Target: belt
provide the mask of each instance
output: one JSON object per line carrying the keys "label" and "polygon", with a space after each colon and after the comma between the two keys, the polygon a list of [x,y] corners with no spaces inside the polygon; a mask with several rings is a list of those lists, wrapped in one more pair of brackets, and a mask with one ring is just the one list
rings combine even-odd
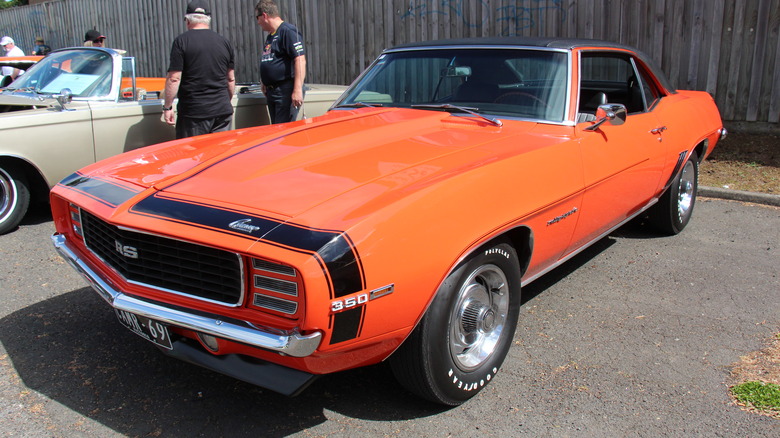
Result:
{"label": "belt", "polygon": [[266,84],[266,89],[271,90],[278,88],[282,86],[290,83],[293,82],[293,79],[286,79],[286,80],[271,84]]}

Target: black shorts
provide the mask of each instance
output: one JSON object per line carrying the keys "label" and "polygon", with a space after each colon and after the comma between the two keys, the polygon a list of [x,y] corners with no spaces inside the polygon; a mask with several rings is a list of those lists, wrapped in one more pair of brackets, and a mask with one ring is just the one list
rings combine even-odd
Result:
{"label": "black shorts", "polygon": [[220,116],[214,118],[204,119],[195,119],[184,116],[179,116],[176,121],[176,138],[178,139],[218,132],[226,131],[230,129],[232,118],[232,114]]}

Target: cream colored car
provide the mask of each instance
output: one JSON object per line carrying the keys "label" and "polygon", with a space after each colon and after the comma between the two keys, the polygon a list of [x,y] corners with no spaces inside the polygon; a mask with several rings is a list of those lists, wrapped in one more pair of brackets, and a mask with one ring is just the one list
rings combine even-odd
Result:
{"label": "cream colored car", "polygon": [[[29,69],[26,73],[0,92],[0,226],[0,235],[14,229],[23,218],[31,201],[47,201],[49,189],[67,175],[98,160],[141,147],[174,139],[174,128],[161,121],[161,96],[164,85],[164,78],[138,78],[135,74],[135,60],[110,49],[79,47],[55,51]],[[264,95],[256,87],[238,86],[239,93],[233,98],[234,112],[233,128],[251,127],[270,123]],[[347,87],[331,85],[307,85],[303,115],[311,117],[323,114]]]}

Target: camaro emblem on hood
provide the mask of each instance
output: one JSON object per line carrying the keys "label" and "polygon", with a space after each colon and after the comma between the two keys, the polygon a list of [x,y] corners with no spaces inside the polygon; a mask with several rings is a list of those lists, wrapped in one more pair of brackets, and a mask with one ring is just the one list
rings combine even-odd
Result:
{"label": "camaro emblem on hood", "polygon": [[251,234],[251,233],[260,229],[261,228],[250,224],[252,219],[240,219],[242,220],[237,220],[229,224],[229,228],[239,231],[247,232]]}

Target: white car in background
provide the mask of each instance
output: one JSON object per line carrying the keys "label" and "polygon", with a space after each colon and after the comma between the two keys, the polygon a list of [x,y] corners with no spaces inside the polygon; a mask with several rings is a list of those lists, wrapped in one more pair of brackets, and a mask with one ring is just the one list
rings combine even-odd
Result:
{"label": "white car in background", "polygon": [[[51,187],[72,172],[96,161],[134,149],[174,139],[175,129],[161,121],[161,100],[165,79],[135,77],[135,59],[112,49],[78,47],[54,51],[46,57],[21,57],[13,64],[29,70],[0,92],[0,235],[13,230],[23,218],[31,201],[46,201]],[[239,91],[233,99],[235,110],[232,129],[270,124],[265,98],[257,86],[238,86]],[[306,85],[305,113],[308,117],[324,114],[347,87],[334,85]]]}

